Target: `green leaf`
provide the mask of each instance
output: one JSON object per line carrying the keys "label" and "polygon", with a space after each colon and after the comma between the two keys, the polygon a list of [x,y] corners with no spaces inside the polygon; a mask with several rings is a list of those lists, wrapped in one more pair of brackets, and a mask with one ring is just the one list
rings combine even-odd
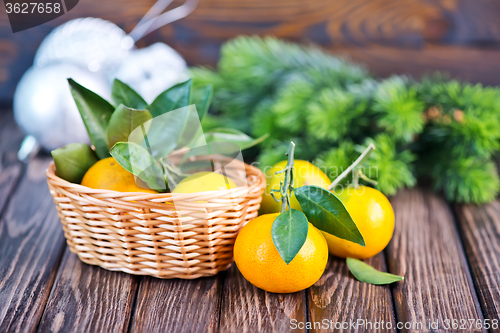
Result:
{"label": "green leaf", "polygon": [[207,143],[212,142],[230,142],[236,144],[243,150],[254,146],[260,143],[266,139],[270,134],[266,134],[256,139],[253,138],[238,130],[229,128],[217,128],[212,131],[205,134],[205,139]]}
{"label": "green leaf", "polygon": [[294,209],[290,209],[279,215],[275,220],[272,226],[272,236],[273,242],[281,257],[287,265],[291,262],[300,250],[307,239],[309,223],[303,212]]}
{"label": "green leaf", "polygon": [[125,169],[141,179],[152,189],[161,192],[165,192],[167,188],[162,169],[150,153],[145,149],[137,144],[129,142],[119,142],[113,146],[110,152],[117,162]]}
{"label": "green leaf", "polygon": [[346,261],[349,269],[356,279],[360,281],[376,285],[380,285],[389,284],[399,281],[404,280],[404,277],[384,272],[381,272],[372,267],[360,260],[352,258],[347,258]]}
{"label": "green leaf", "polygon": [[193,147],[204,145],[206,143],[223,142],[232,143],[238,145],[242,151],[243,150],[252,147],[260,143],[266,139],[270,135],[266,134],[256,139],[255,139],[238,130],[229,128],[218,128],[204,134],[204,136],[199,136],[195,139],[191,145]]}
{"label": "green leaf", "polygon": [[56,169],[56,175],[61,178],[70,182],[80,184],[87,170],[98,161],[98,158],[89,145],[82,143],[73,143],[51,151],[53,157]]}
{"label": "green leaf", "polygon": [[301,207],[307,218],[314,226],[323,231],[343,239],[365,246],[363,237],[349,213],[341,201],[331,192],[317,186],[303,186],[294,190],[295,195],[301,206]]}
{"label": "green leaf", "polygon": [[109,120],[115,108],[107,101],[95,93],[85,88],[71,79],[68,80],[72,94],[87,130],[92,143],[94,146],[98,157],[101,159],[109,157],[109,152],[108,148],[106,131]]}
{"label": "green leaf", "polygon": [[130,108],[139,109],[145,109],[148,105],[146,101],[134,90],[129,86],[121,81],[115,78],[113,85],[111,94],[111,98],[115,106],[122,104]]}
{"label": "green leaf", "polygon": [[213,91],[213,85],[207,85],[200,88],[192,89],[191,100],[190,104],[195,104],[200,120],[200,121],[204,118],[207,113],[212,99]]}
{"label": "green leaf", "polygon": [[127,142],[132,131],[152,118],[151,113],[147,110],[138,110],[126,107],[122,104],[120,104],[113,113],[109,121],[107,129],[107,139],[109,148],[113,147],[118,142]]}
{"label": "green leaf", "polygon": [[163,92],[158,96],[156,98],[148,108],[154,118],[170,111],[178,109],[189,105],[190,101],[191,87],[191,79],[184,82],[177,84]]}
{"label": "green leaf", "polygon": [[[139,127],[132,131],[129,137],[129,141],[137,144],[148,150],[157,161],[166,157],[175,149],[183,146],[179,146],[182,137],[190,123],[189,121],[193,116],[197,117],[194,107],[184,107],[177,110],[160,115],[144,123],[144,128]],[[146,132],[142,132],[145,128]]]}

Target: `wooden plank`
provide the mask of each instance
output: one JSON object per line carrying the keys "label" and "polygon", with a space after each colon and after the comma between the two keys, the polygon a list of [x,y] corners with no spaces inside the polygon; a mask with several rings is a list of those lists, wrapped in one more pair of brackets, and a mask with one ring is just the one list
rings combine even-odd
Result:
{"label": "wooden plank", "polygon": [[[393,291],[396,313],[398,321],[404,324],[409,323],[404,331],[437,331],[430,324],[437,322],[439,331],[447,328],[446,320],[469,324],[469,320],[483,320],[482,315],[473,286],[463,250],[450,208],[443,198],[432,192],[416,188],[411,190],[402,190],[391,200],[396,216],[395,234],[386,251],[389,271],[405,276],[405,281],[395,285]],[[467,331],[474,331],[474,327]]]}
{"label": "wooden plank", "polygon": [[448,73],[453,77],[475,83],[479,82],[486,85],[500,85],[500,73],[491,68],[500,68],[500,50],[495,48],[479,48],[460,46],[448,46],[427,44],[417,49],[406,49],[387,46],[353,47],[346,47],[336,46],[326,47],[327,50],[337,55],[342,56],[367,65],[370,71],[376,75],[385,77],[394,74],[404,74],[411,75],[417,78],[426,74],[432,74],[437,71]]}
{"label": "wooden plank", "polygon": [[[278,0],[274,1],[256,0],[201,0],[194,12],[184,19],[164,27],[141,40],[138,46],[145,46],[161,40],[176,48],[191,64],[214,64],[217,60],[221,43],[239,35],[273,35],[283,38],[308,42],[312,41],[335,52],[347,47],[353,51],[352,57],[357,60],[365,59],[370,68],[378,75],[377,63],[370,61],[370,55],[362,56],[359,52],[366,48],[384,64],[384,76],[394,71],[400,73],[402,68],[409,68],[412,75],[421,74],[425,69],[418,65],[423,62],[432,67],[433,51],[431,42],[444,49],[449,61],[443,68],[453,75],[477,82],[500,85],[500,70],[497,62],[483,63],[480,56],[473,61],[467,61],[469,53],[489,53],[494,49],[497,59],[500,42],[500,22],[498,18],[500,10],[500,2],[493,0],[482,0],[478,2],[467,0],[430,1],[422,0],[365,0],[361,1],[339,0],[335,1],[319,0],[302,1]],[[79,2],[70,12],[50,22],[13,35],[6,12],[0,10],[0,100],[11,100],[17,83],[32,63],[36,51],[45,36],[55,27],[71,19],[79,17],[99,17],[114,22],[128,33],[153,4],[155,0],[117,0],[113,1],[88,0]],[[393,57],[399,58],[391,71],[391,61]],[[181,4],[183,0],[177,0],[172,7]],[[380,54],[379,46],[387,50]],[[467,76],[462,77],[465,70]]]}
{"label": "wooden plank", "polygon": [[164,280],[151,277],[143,277],[139,289],[136,302],[136,309],[131,327],[131,332],[213,332],[217,331],[220,307],[221,273],[215,277],[192,280]]}
{"label": "wooden plank", "polygon": [[222,304],[220,320],[220,332],[273,332],[306,331],[303,329],[291,329],[294,320],[304,323],[306,320],[306,306],[305,291],[289,294],[276,294],[266,292],[254,286],[243,277],[238,270],[234,263],[231,268],[226,274],[222,296]]}
{"label": "wooden plank", "polygon": [[[377,286],[357,281],[350,273],[344,259],[331,256],[326,271],[317,283],[308,290],[311,331],[320,332],[342,331],[347,332],[363,332],[367,331],[388,332],[394,332],[396,326],[390,286]],[[364,261],[381,271],[386,271],[386,267],[383,253]]]}
{"label": "wooden plank", "polygon": [[16,331],[35,332],[50,292],[65,245],[62,229],[51,197],[46,182],[45,170],[49,164],[50,158],[36,158],[28,164],[26,173],[11,200],[0,222],[0,331],[12,332]]}
{"label": "wooden plank", "polygon": [[478,295],[485,317],[491,320],[500,320],[500,199],[490,204],[481,206],[469,205],[459,205],[455,206],[458,218],[459,229],[461,233],[465,250]]}
{"label": "wooden plank", "polygon": [[8,110],[4,112],[0,111],[0,217],[7,202],[11,195],[18,180],[23,165],[17,160],[17,155],[16,153],[19,148],[23,136],[15,124],[11,110]]}
{"label": "wooden plank", "polygon": [[39,328],[39,332],[127,332],[135,293],[140,277],[118,272],[113,272],[94,266],[88,265],[80,261],[76,254],[71,253],[67,247],[55,281]]}

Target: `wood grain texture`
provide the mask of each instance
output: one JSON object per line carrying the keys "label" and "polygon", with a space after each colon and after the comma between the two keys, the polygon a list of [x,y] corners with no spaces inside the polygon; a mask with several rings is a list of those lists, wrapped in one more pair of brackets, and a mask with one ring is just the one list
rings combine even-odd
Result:
{"label": "wood grain texture", "polygon": [[485,317],[491,320],[496,319],[500,319],[500,200],[483,206],[465,205],[461,206],[459,205],[455,206],[458,218],[459,229],[461,233],[465,250],[471,270],[479,300]]}
{"label": "wood grain texture", "polygon": [[393,291],[397,318],[399,322],[418,323],[421,327],[412,326],[404,331],[430,331],[428,324],[438,320],[439,330],[444,330],[445,320],[457,320],[482,319],[482,315],[473,286],[463,250],[449,206],[441,197],[429,191],[416,188],[411,190],[402,190],[391,200],[396,216],[396,223],[394,236],[386,250],[389,270],[394,273],[405,276],[405,283],[397,283]]}
{"label": "wood grain texture", "polygon": [[22,168],[22,164],[17,159],[17,155],[16,153],[20,146],[22,135],[20,131],[14,123],[13,116],[10,110],[2,114],[0,111],[0,216],[13,191],[20,175]]}
{"label": "wood grain texture", "polygon": [[[493,54],[497,60],[500,46],[500,2],[493,0],[472,1],[468,0],[400,0],[361,0],[357,1],[343,0],[334,1],[320,0],[301,1],[297,0],[277,0],[272,2],[261,0],[200,0],[198,7],[190,16],[154,32],[138,43],[140,47],[159,41],[166,42],[177,50],[192,64],[214,64],[218,57],[221,43],[240,34],[275,35],[279,37],[303,42],[312,41],[334,52],[349,50],[355,60],[367,59],[368,67],[379,75],[378,63],[382,62],[384,66],[383,76],[393,72],[401,73],[401,68],[409,68],[412,75],[419,75],[426,70],[426,65],[434,68],[439,65],[433,63],[436,45],[449,58],[443,69],[463,79],[490,84],[500,84],[498,60],[487,63],[481,63],[481,57],[470,56],[477,53]],[[5,11],[0,11],[0,100],[11,100],[16,85],[22,75],[32,63],[35,52],[44,37],[55,27],[73,18],[91,16],[113,21],[127,32],[131,31],[135,25],[153,4],[154,0],[135,1],[131,0],[101,1],[97,0],[80,1],[76,7],[63,16],[40,26],[13,35]],[[369,56],[363,57],[360,53],[365,48],[369,50]],[[393,70],[391,66],[394,57],[398,58]],[[181,4],[183,0],[176,0],[172,7]],[[369,61],[371,56],[378,57],[377,62]]]}
{"label": "wood grain texture", "polygon": [[139,289],[136,302],[136,307],[130,332],[217,332],[220,308],[221,284],[221,273],[215,277],[209,278],[201,278],[193,280],[184,280],[178,279],[164,280],[151,277],[143,277]]}
{"label": "wood grain texture", "polygon": [[132,309],[132,305],[139,278],[128,274],[108,271],[98,267],[85,264],[67,248],[62,261],[38,330],[44,332],[127,332]]}
{"label": "wood grain texture", "polygon": [[238,270],[234,263],[231,268],[226,274],[222,296],[222,304],[220,322],[220,332],[276,332],[305,331],[303,330],[291,330],[291,322],[294,318],[298,322],[306,322],[306,303],[304,291],[290,294],[276,294],[266,292],[254,286],[244,278]]}
{"label": "wood grain texture", "polygon": [[451,77],[475,83],[479,82],[485,85],[500,85],[499,75],[494,68],[500,68],[500,50],[493,48],[481,49],[463,46],[425,45],[417,49],[409,49],[375,45],[364,47],[325,47],[332,53],[367,65],[371,72],[378,76],[386,77],[395,74],[408,74],[416,78],[439,71],[449,73]]}
{"label": "wood grain texture", "polygon": [[[377,286],[357,281],[351,274],[344,259],[331,256],[326,270],[320,280],[307,290],[309,301],[310,321],[313,325],[311,331],[318,332],[329,332],[333,330],[343,332],[394,332],[396,326],[390,286]],[[386,271],[386,267],[383,253],[364,261],[379,270]],[[366,323],[371,322],[373,326],[366,326],[362,324],[354,327],[344,326],[352,321],[357,323],[358,319],[365,320]],[[374,327],[373,323],[384,321],[384,326]]]}
{"label": "wood grain texture", "polygon": [[10,202],[0,222],[0,331],[15,332],[19,331],[28,332],[36,331],[39,322],[49,295],[65,245],[62,229],[53,203],[47,187],[45,171],[49,163],[49,158],[37,158],[29,163],[25,174]]}

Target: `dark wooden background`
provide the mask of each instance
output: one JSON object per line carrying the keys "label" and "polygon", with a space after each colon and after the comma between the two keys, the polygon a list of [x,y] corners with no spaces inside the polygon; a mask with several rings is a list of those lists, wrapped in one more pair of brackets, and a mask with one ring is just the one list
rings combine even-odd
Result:
{"label": "dark wooden background", "polygon": [[[190,64],[213,64],[217,61],[220,44],[228,39],[241,34],[270,34],[289,39],[304,42],[314,42],[333,52],[367,64],[374,73],[384,76],[394,73],[406,73],[416,76],[437,70],[446,71],[458,78],[490,85],[500,84],[500,1],[496,0],[284,0],[200,0],[199,6],[189,17],[153,33],[138,44],[144,46],[161,40],[179,51]],[[0,12],[0,103],[9,105],[16,85],[24,72],[32,63],[34,54],[42,40],[55,26],[76,17],[94,16],[113,21],[129,33],[155,0],[80,0],[79,4],[67,14],[41,26],[13,34],[10,28],[6,13],[2,6]]]}

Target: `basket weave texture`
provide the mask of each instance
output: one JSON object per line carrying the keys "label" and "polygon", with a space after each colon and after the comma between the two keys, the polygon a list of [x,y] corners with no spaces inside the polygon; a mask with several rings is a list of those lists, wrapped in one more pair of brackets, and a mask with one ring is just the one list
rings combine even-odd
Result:
{"label": "basket weave texture", "polygon": [[65,181],[56,175],[53,162],[46,172],[49,188],[62,223],[66,240],[71,252],[76,253],[83,262],[110,270],[122,271],[130,274],[149,275],[160,278],[172,278],[193,279],[205,276],[211,276],[230,267],[233,260],[233,247],[235,239],[242,226],[257,216],[262,194],[265,187],[265,175],[258,169],[244,163],[248,185],[221,191],[201,192],[190,194],[172,194],[126,193],[107,190],[98,190]]}

